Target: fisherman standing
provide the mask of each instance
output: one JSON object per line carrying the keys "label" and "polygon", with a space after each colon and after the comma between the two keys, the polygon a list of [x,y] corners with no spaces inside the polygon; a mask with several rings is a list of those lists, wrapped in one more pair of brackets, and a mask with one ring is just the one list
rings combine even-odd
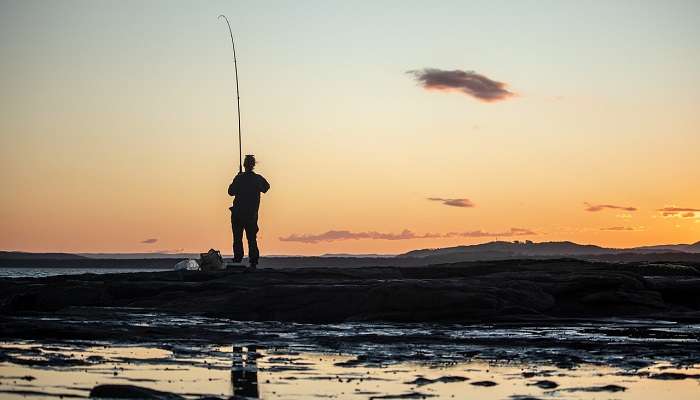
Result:
{"label": "fisherman standing", "polygon": [[260,201],[260,194],[268,191],[270,186],[266,179],[253,171],[256,161],[254,155],[246,155],[243,164],[245,171],[238,173],[229,186],[228,191],[229,196],[235,196],[231,209],[231,222],[233,234],[233,263],[241,263],[244,253],[242,240],[244,231],[248,242],[249,259],[250,267],[254,269],[258,265],[259,253],[256,236],[259,229],[257,224]]}

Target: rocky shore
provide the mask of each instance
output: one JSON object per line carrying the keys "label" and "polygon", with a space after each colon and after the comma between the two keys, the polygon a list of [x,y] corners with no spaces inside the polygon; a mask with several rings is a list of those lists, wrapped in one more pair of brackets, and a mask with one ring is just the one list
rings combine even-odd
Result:
{"label": "rocky shore", "polygon": [[[542,398],[564,395],[568,398],[589,398],[591,393],[612,393],[621,398],[634,398],[662,382],[678,399],[694,398],[697,392],[700,316],[700,272],[695,264],[599,263],[564,259],[472,262],[417,267],[315,268],[265,269],[253,272],[237,270],[215,272],[175,271],[51,276],[43,278],[0,278],[0,360],[7,370],[0,372],[0,395],[74,398],[234,399],[253,386],[263,399],[317,393],[320,380],[332,398],[352,393],[371,398],[478,397],[487,392],[513,398]],[[261,351],[255,379],[239,379],[232,371],[231,348],[252,345]]]}
{"label": "rocky shore", "polygon": [[0,279],[0,316],[28,315],[32,313],[61,313],[75,307],[87,308],[122,307],[139,308],[180,314],[223,317],[238,320],[312,322],[320,323],[350,321],[436,322],[490,322],[620,317],[653,318],[681,321],[700,321],[700,268],[693,265],[667,264],[617,264],[561,259],[557,260],[514,260],[447,264],[424,267],[402,267],[262,269],[251,273],[238,270],[214,272],[177,272],[173,271],[99,275],[89,274],[40,278]]}

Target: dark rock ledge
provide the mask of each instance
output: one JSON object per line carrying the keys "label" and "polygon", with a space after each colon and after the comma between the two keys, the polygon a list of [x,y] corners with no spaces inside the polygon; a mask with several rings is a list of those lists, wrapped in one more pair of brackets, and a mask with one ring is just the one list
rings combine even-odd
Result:
{"label": "dark rock ledge", "polygon": [[97,275],[93,274],[39,278],[0,279],[0,315],[28,315],[34,312],[58,313],[71,307],[137,307],[182,314],[226,317],[239,320],[266,320],[308,322],[377,321],[421,322],[425,321],[490,322],[535,320],[542,321],[570,318],[582,319],[615,317],[656,318],[681,321],[700,321],[700,270],[692,265],[594,263],[560,258],[560,260],[517,260],[458,263],[418,267],[313,268],[261,270],[251,273],[236,271],[208,272],[159,272]]}

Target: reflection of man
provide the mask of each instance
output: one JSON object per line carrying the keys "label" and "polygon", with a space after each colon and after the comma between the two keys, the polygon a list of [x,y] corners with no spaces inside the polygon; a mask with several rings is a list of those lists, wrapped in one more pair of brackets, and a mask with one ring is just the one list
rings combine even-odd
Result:
{"label": "reflection of man", "polygon": [[259,356],[256,345],[250,345],[243,347],[233,345],[231,377],[231,382],[234,398],[250,398],[259,399],[257,359]]}
{"label": "reflection of man", "polygon": [[253,172],[256,162],[254,155],[246,155],[243,164],[245,171],[238,173],[229,186],[228,191],[229,196],[235,196],[231,209],[231,222],[233,234],[233,263],[241,263],[244,253],[242,240],[244,230],[248,243],[249,259],[250,267],[255,268],[258,263],[259,255],[256,237],[258,230],[257,220],[260,201],[260,194],[268,191],[270,186],[264,177]]}

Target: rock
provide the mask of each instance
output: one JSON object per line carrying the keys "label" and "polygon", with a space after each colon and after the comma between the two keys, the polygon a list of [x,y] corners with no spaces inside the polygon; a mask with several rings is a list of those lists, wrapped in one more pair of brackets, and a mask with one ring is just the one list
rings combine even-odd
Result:
{"label": "rock", "polygon": [[653,318],[661,315],[666,319],[691,321],[700,319],[700,302],[694,294],[700,283],[697,277],[666,275],[656,280],[643,274],[645,270],[624,265],[568,260],[507,260],[482,262],[465,262],[425,267],[397,267],[261,269],[254,274],[246,274],[236,271],[173,271],[99,275],[91,274],[37,278],[0,278],[0,315],[15,315],[30,312],[59,312],[77,307],[134,307],[181,314],[202,315],[242,320],[328,323],[350,321],[434,322],[501,322],[534,319],[624,317]]}
{"label": "rock", "polygon": [[617,392],[624,391],[628,388],[613,384],[608,385],[600,386],[583,387],[579,387],[560,389],[561,391],[574,392]]}
{"label": "rock", "polygon": [[543,389],[552,389],[556,388],[560,385],[559,384],[553,381],[549,380],[541,380],[537,381],[528,385],[536,386]]}
{"label": "rock", "polygon": [[432,394],[428,394],[417,392],[409,392],[407,393],[398,394],[392,395],[393,394],[377,396],[372,396],[369,398],[370,400],[377,399],[424,399],[430,397],[436,397]]}
{"label": "rock", "polygon": [[475,386],[490,387],[495,386],[498,384],[495,382],[485,380],[487,381],[479,381],[471,382],[470,384]]}
{"label": "rock", "polygon": [[651,374],[647,377],[651,379],[664,380],[674,380],[695,379],[700,379],[700,374],[689,374],[681,373],[667,372],[663,372],[665,373]]}
{"label": "rock", "polygon": [[462,382],[467,380],[470,378],[459,376],[445,376],[433,379],[427,378],[420,376],[412,381],[406,382],[406,384],[411,384],[419,386],[422,386],[439,382],[444,383]]}
{"label": "rock", "polygon": [[4,398],[8,396],[1,396],[6,394],[11,398],[19,398],[20,396],[23,398],[34,398],[38,397],[43,398],[76,399],[84,398],[83,396],[70,393],[61,393],[40,391],[36,390],[16,389],[0,389],[0,396]]}
{"label": "rock", "polygon": [[159,391],[143,387],[128,385],[107,384],[95,386],[90,392],[89,397],[94,398],[123,399],[163,400],[184,400],[184,397],[171,393]]}

